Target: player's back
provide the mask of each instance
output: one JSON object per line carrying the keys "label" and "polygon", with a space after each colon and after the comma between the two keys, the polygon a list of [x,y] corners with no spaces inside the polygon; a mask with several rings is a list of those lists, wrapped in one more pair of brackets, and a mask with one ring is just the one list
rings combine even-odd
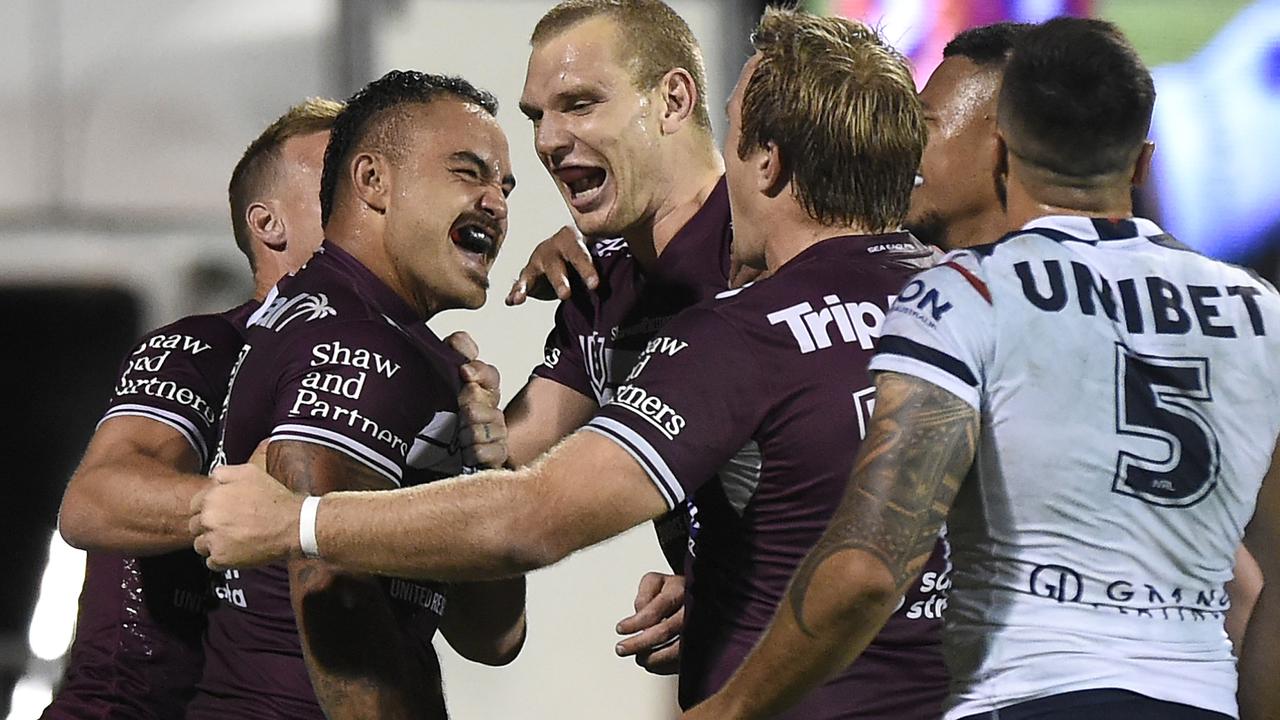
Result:
{"label": "player's back", "polygon": [[[687,565],[679,695],[681,706],[691,707],[722,687],[766,630],[797,567],[822,534],[842,497],[875,396],[866,368],[891,297],[929,257],[928,251],[905,234],[832,237],[803,250],[767,279],[681,312],[650,342],[629,379],[587,428],[613,439],[641,460],[672,507],[689,497],[693,516]],[[945,582],[945,560],[941,546],[869,652],[789,711],[786,718],[880,718],[933,720],[938,714],[946,686],[939,641],[941,601],[935,594]]]}
{"label": "player's back", "polygon": [[[1052,217],[1039,219],[995,245],[959,252],[903,290],[896,309],[933,324],[947,360],[920,356],[915,362],[952,365],[952,377],[965,375],[981,411],[982,429],[974,470],[956,498],[949,522],[954,568],[946,639],[957,704],[947,717],[959,717],[1033,698],[1090,688],[1116,688],[1230,714],[1235,713],[1235,666],[1222,621],[1229,604],[1223,590],[1280,428],[1280,384],[1277,373],[1280,297],[1245,270],[1205,258],[1180,245],[1148,221]],[[952,302],[980,312],[956,313],[969,325],[946,327]],[[888,340],[900,358],[913,354],[911,337]]]}

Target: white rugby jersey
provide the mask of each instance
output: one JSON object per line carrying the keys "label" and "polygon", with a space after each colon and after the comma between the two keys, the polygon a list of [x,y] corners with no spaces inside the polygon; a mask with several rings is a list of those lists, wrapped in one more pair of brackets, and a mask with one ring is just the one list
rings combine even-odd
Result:
{"label": "white rugby jersey", "polygon": [[1248,271],[1197,255],[1145,219],[1111,220],[1052,215],[1038,219],[995,244],[952,253],[904,287],[890,313],[871,369],[909,374],[943,387],[979,409],[982,427],[974,466],[956,499],[948,524],[954,568],[944,642],[953,682],[947,720],[1059,693],[1092,688],[1118,688],[1236,716],[1236,666],[1222,623],[1228,604],[1224,589],[1280,430],[1280,295]]}

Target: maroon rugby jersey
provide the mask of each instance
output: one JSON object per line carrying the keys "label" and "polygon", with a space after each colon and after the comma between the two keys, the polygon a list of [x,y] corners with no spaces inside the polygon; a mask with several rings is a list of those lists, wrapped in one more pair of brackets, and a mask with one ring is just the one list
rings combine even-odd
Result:
{"label": "maroon rugby jersey", "polygon": [[[560,383],[601,404],[607,403],[635,363],[648,342],[670,317],[729,288],[731,228],[727,187],[723,176],[701,207],[664,248],[651,272],[640,267],[621,238],[596,242],[591,253],[601,282],[593,292],[575,280],[571,298],[560,303],[544,349],[544,361],[532,374]],[[654,521],[662,551],[671,566],[680,572],[689,536],[695,533],[682,508]]]}
{"label": "maroon rugby jersey", "polygon": [[[98,720],[170,720],[181,717],[204,665],[201,643],[210,596],[209,575],[202,559],[189,549],[151,557],[137,558],[115,553],[89,552],[75,636],[59,692],[41,717],[47,720],[93,719]],[[171,426],[190,442],[204,470],[216,440],[216,418],[226,392],[229,374],[243,343],[243,327],[257,303],[251,302],[221,314],[188,317],[148,334],[124,362],[103,420],[126,416],[144,417]]]}
{"label": "maroon rugby jersey", "polygon": [[[436,337],[415,311],[357,260],[328,241],[300,272],[281,281],[250,320],[245,346],[233,372],[215,465],[245,463],[263,439],[309,442],[340,452],[384,477],[388,486],[411,485],[459,474],[463,469],[457,441],[458,419],[456,399],[461,386],[458,368],[465,360]],[[219,606],[209,615],[205,671],[186,717],[200,719],[323,718],[304,663],[291,602],[286,564],[278,563],[264,568],[227,572],[216,584]],[[384,579],[391,608],[426,663],[430,663],[430,644],[445,606],[445,585]]]}
{"label": "maroon rugby jersey", "polygon": [[607,403],[635,363],[647,343],[670,317],[725,290],[729,284],[731,230],[727,188],[723,177],[699,210],[676,234],[660,254],[652,271],[646,271],[635,261],[623,239],[599,241],[591,250],[600,281],[594,292],[575,282],[572,298],[559,304],[554,326],[546,341],[544,362],[533,370],[533,374],[562,384],[601,404]]}
{"label": "maroon rugby jersey", "polygon": [[[697,537],[688,563],[679,702],[687,709],[722,687],[765,630],[797,566],[820,536],[841,499],[874,402],[874,385],[867,369],[887,309],[904,281],[928,260],[930,252],[906,234],[831,238],[803,251],[770,278],[740,290],[731,290],[674,318],[650,341],[632,374],[586,428],[615,440],[642,465],[672,508],[689,496],[697,513]],[[784,717],[811,720],[834,718],[937,719],[948,687],[939,644],[947,565],[941,542],[923,576],[865,654],[829,684],[815,691]]]}

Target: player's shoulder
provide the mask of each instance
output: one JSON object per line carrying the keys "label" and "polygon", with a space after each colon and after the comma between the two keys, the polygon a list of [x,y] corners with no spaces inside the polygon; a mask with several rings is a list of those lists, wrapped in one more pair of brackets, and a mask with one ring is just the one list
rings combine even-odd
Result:
{"label": "player's shoulder", "polygon": [[242,329],[224,313],[210,313],[186,316],[144,334],[136,345],[137,353],[149,349],[175,351],[194,356],[198,356],[212,350],[236,351],[243,342]]}

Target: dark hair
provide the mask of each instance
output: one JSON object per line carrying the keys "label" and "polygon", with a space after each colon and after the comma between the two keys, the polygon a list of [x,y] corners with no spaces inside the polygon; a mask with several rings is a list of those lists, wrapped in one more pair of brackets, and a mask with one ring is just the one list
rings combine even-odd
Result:
{"label": "dark hair", "polygon": [[531,45],[538,46],[581,22],[602,16],[610,18],[617,25],[617,41],[614,48],[620,58],[630,60],[633,83],[638,91],[647,91],[655,88],[666,74],[674,68],[682,68],[691,74],[698,96],[694,111],[696,125],[709,132],[711,125],[707,104],[707,85],[705,68],[698,42],[686,22],[662,0],[563,0],[546,13],[537,23],[531,37]]}
{"label": "dark hair", "polygon": [[1094,19],[1056,18],[1023,33],[1005,70],[999,100],[998,123],[1011,153],[1026,162],[1066,177],[1085,178],[1124,172],[1134,162],[1150,129],[1155,92],[1151,75],[1121,31],[1110,23]]}
{"label": "dark hair", "polygon": [[347,100],[345,108],[334,121],[329,142],[326,148],[320,191],[321,217],[322,226],[326,226],[332,212],[338,184],[346,165],[356,148],[367,141],[388,155],[399,157],[400,149],[392,110],[408,104],[428,104],[446,95],[478,106],[495,117],[499,103],[491,93],[477,88],[462,78],[402,70],[394,70],[370,83]]}
{"label": "dark hair", "polygon": [[1010,57],[1017,39],[1034,26],[1026,23],[1002,22],[988,25],[970,28],[958,33],[944,48],[942,57],[947,58],[957,56],[964,57],[981,66],[1004,65]]}
{"label": "dark hair", "polygon": [[343,107],[342,103],[324,98],[310,98],[292,107],[270,125],[250,144],[233,170],[228,187],[228,193],[233,232],[238,248],[248,258],[251,268],[256,270],[257,261],[253,253],[246,212],[249,205],[275,190],[277,163],[284,144],[292,138],[330,130]]}
{"label": "dark hair", "polygon": [[897,229],[903,221],[926,137],[923,113],[907,61],[874,30],[858,21],[770,8],[766,11],[751,40],[760,58],[743,92],[738,157],[743,158],[758,148],[776,145],[798,201],[810,217],[825,224],[860,223],[871,233]]}

